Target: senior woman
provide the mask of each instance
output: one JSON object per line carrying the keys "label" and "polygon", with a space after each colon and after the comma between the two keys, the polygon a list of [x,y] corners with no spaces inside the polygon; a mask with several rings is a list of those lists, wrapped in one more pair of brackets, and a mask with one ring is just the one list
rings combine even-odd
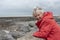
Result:
{"label": "senior woman", "polygon": [[44,12],[42,8],[38,7],[36,7],[35,9],[34,7],[33,13],[33,17],[35,17],[37,21],[36,23],[35,23],[38,29],[34,34],[33,32],[33,36],[37,38],[42,38],[46,40],[60,40],[60,28],[56,21],[55,20],[53,16],[53,13],[48,11],[46,12]]}

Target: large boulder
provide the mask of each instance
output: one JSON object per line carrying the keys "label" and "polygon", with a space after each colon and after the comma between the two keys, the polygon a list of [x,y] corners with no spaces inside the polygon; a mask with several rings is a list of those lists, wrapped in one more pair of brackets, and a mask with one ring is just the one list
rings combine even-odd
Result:
{"label": "large boulder", "polygon": [[28,25],[31,31],[37,29],[37,28],[34,21],[29,21]]}
{"label": "large boulder", "polygon": [[19,24],[17,30],[16,31],[28,33],[26,32],[30,32],[30,30],[29,26],[23,24]]}
{"label": "large boulder", "polygon": [[16,40],[7,32],[9,31],[3,30],[1,31],[0,32],[0,40]]}
{"label": "large boulder", "polygon": [[26,35],[22,37],[17,39],[18,40],[45,40],[45,39],[33,37],[32,35],[34,31],[32,31],[26,34]]}
{"label": "large boulder", "polygon": [[8,34],[11,34],[13,38],[15,38],[16,39],[21,37],[25,35],[24,32],[14,31],[12,31]]}

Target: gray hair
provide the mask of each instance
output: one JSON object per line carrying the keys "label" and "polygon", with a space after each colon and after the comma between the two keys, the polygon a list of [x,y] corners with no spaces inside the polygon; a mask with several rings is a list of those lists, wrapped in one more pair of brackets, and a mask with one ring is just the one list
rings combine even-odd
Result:
{"label": "gray hair", "polygon": [[39,11],[43,13],[44,12],[43,9],[39,7],[35,7],[33,10],[33,13],[36,13],[36,11]]}

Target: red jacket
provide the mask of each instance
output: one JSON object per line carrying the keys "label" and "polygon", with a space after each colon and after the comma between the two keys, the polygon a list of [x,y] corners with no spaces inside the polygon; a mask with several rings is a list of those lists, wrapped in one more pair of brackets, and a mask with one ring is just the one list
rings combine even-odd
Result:
{"label": "red jacket", "polygon": [[47,40],[60,40],[60,28],[56,21],[54,20],[52,12],[44,12],[44,14],[41,20],[36,23],[36,25],[38,28],[38,29],[34,34],[33,32],[33,36],[39,38],[43,38]]}

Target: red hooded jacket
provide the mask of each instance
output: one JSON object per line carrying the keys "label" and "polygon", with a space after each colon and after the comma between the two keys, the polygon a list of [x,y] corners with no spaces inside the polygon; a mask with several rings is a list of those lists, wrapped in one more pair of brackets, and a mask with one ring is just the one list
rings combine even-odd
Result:
{"label": "red hooded jacket", "polygon": [[37,21],[36,25],[38,28],[38,32],[37,30],[34,34],[33,32],[33,36],[39,38],[43,38],[47,40],[60,40],[60,28],[56,21],[55,21],[53,17],[53,13],[51,12],[44,12],[44,14],[41,20],[39,21]]}

